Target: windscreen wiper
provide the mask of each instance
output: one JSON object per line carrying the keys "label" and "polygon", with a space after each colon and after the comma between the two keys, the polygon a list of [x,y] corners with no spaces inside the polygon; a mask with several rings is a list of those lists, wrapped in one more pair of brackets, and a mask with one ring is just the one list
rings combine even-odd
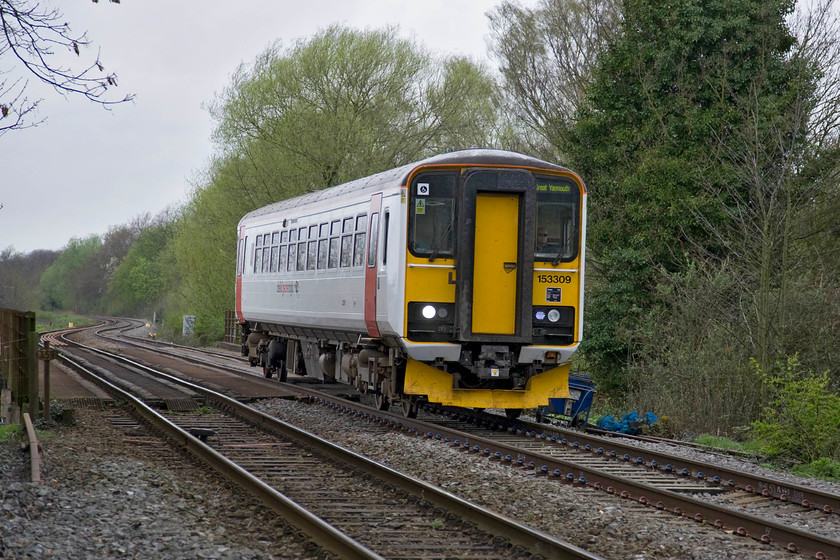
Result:
{"label": "windscreen wiper", "polygon": [[452,229],[453,223],[451,220],[448,224],[446,229],[441,236],[437,241],[433,248],[431,253],[428,260],[432,263],[442,248],[444,243]]}

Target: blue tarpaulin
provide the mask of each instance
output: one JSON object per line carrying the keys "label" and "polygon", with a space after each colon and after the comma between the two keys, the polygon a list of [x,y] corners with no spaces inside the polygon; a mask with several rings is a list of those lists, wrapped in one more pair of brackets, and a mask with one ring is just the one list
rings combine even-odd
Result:
{"label": "blue tarpaulin", "polygon": [[620,421],[616,421],[614,417],[610,415],[605,416],[599,419],[597,423],[597,428],[602,430],[628,434],[632,435],[638,433],[641,426],[646,425],[650,428],[659,418],[652,412],[646,413],[643,420],[640,419],[638,412],[634,411],[624,415]]}

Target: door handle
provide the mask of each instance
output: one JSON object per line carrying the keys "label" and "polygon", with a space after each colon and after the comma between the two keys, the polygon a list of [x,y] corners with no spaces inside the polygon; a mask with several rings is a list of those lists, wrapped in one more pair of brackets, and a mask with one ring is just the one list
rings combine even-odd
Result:
{"label": "door handle", "polygon": [[504,262],[504,269],[506,273],[510,273],[517,269],[517,265],[515,262]]}

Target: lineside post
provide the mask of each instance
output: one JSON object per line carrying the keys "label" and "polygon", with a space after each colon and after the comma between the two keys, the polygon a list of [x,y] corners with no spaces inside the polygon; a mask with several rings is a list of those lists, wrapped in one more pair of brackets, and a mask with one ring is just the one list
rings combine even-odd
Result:
{"label": "lineside post", "polygon": [[30,312],[24,315],[24,321],[26,325],[25,356],[25,360],[28,382],[28,388],[29,410],[30,418],[37,418],[39,410],[39,368],[36,356],[39,336],[35,330],[35,314]]}

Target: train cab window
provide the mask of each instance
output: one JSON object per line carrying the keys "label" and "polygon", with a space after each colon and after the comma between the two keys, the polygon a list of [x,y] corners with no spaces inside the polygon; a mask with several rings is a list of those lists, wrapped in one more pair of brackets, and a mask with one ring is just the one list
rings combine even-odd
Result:
{"label": "train cab window", "polygon": [[367,214],[357,216],[356,221],[356,225],[354,241],[353,260],[353,266],[363,266],[365,259],[365,245],[367,221]]}
{"label": "train cab window", "polygon": [[534,260],[539,261],[548,261],[554,264],[573,260],[578,255],[579,215],[579,188],[570,180],[554,177],[546,177],[536,176],[536,192],[537,206],[535,251]]}
{"label": "train cab window", "polygon": [[409,238],[408,245],[411,252],[416,256],[434,258],[455,256],[456,221],[456,209],[455,205],[457,174],[449,172],[432,172],[418,175],[412,182],[410,187]]}

